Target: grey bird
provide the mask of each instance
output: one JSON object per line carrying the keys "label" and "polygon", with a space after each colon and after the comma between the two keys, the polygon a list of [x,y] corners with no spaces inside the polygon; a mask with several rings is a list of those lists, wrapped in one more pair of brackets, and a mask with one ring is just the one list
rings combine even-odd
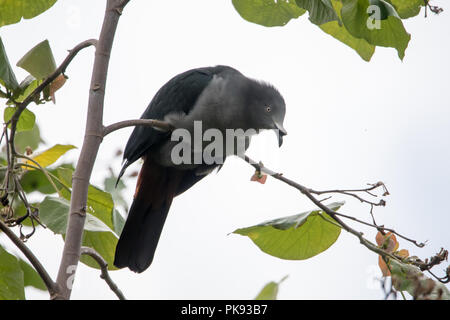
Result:
{"label": "grey bird", "polygon": [[[283,97],[275,87],[265,82],[250,79],[237,70],[228,66],[216,66],[189,70],[176,76],[167,82],[156,94],[140,119],[155,119],[167,121],[175,129],[169,133],[146,126],[137,126],[131,134],[124,151],[124,163],[118,179],[123,175],[127,167],[142,157],[144,161],[138,177],[135,194],[127,219],[116,248],[114,265],[120,268],[127,267],[134,272],[142,272],[150,266],[173,198],[187,190],[216,168],[220,168],[227,156],[239,153],[236,144],[231,151],[224,147],[222,152],[217,148],[211,154],[214,159],[213,163],[203,157],[208,147],[208,141],[202,140],[197,145],[195,141],[180,141],[180,137],[174,138],[174,134],[181,131],[191,137],[195,136],[200,123],[202,139],[210,132],[221,133],[225,138],[229,130],[235,132],[241,130],[246,134],[233,136],[233,143],[244,140],[244,152],[249,146],[251,135],[265,129],[277,131],[280,147],[287,132],[283,126],[285,114],[285,103]],[[179,159],[174,159],[174,155],[191,160],[180,163]],[[180,148],[181,142],[183,147],[179,154],[174,153],[175,148]]]}

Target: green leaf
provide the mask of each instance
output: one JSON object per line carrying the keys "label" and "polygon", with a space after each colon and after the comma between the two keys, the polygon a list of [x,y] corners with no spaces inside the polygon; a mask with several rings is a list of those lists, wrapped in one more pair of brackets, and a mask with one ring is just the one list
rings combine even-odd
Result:
{"label": "green leaf", "polygon": [[116,233],[116,234],[120,236],[122,232],[123,228],[125,224],[125,220],[118,210],[114,209],[113,216],[113,220],[114,230]]}
{"label": "green leaf", "polygon": [[112,214],[113,216],[114,203],[111,194],[107,193],[92,185],[90,185],[88,189],[88,197],[87,204],[89,213],[98,218],[106,224],[109,228],[114,229],[113,221]]}
{"label": "green leaf", "polygon": [[[72,178],[74,170],[75,169],[69,168],[68,168],[61,167],[57,168],[57,173],[58,177],[65,186],[65,187],[70,188],[72,187]],[[70,200],[70,195],[65,199]]]}
{"label": "green leaf", "polygon": [[[375,51],[375,46],[370,44],[365,40],[356,38],[351,35],[343,25],[339,25],[338,21],[330,21],[330,22],[323,24],[319,26],[322,30],[330,35],[353,49],[366,61],[370,61],[371,58]],[[332,3],[335,9],[339,16],[342,7],[342,3],[336,0],[332,0]]]}
{"label": "green leaf", "polygon": [[48,40],[45,40],[38,44],[34,47],[21,58],[17,64],[17,66],[22,68],[29,72],[33,76],[37,79],[40,80],[47,78],[48,76],[56,70],[56,64]]}
{"label": "green leaf", "polygon": [[297,6],[294,1],[280,0],[276,1],[270,0],[232,0],[233,5],[242,18],[250,22],[268,27],[279,26],[284,26],[292,19],[298,18],[300,16],[305,13],[305,10]]}
{"label": "green leaf", "polygon": [[389,16],[393,16],[399,18],[400,18],[397,12],[393,6],[389,3],[383,0],[369,0],[369,6],[368,10],[369,15],[374,15],[374,17],[378,17],[376,15],[377,13],[378,15],[377,10],[379,10],[379,19],[384,20],[386,20]]}
{"label": "green leaf", "polygon": [[0,245],[0,300],[25,300],[24,283],[24,274],[22,269],[17,258],[13,255],[9,253]]}
{"label": "green leaf", "polygon": [[[238,229],[233,232],[234,233],[249,237],[262,251],[268,254],[282,259],[293,260],[303,260],[314,256],[326,250],[336,241],[340,234],[341,229],[326,213],[321,210],[313,210],[299,214],[272,220],[250,227]],[[338,210],[343,204],[343,202],[328,204],[329,209]]]}
{"label": "green leaf", "polygon": [[19,22],[22,18],[29,19],[34,17],[40,14],[50,8],[58,0],[4,0],[0,2],[0,26],[11,24]]}
{"label": "green leaf", "polygon": [[[23,175],[20,181],[23,189],[26,193],[30,193],[36,191],[40,192],[44,194],[53,194],[57,192],[45,174],[40,170],[30,170],[32,171],[27,170]],[[64,169],[68,167],[73,169],[73,164],[67,163],[62,165],[55,169],[47,170],[49,173],[57,177],[59,167]],[[59,191],[63,186],[55,179],[51,178],[56,186]]]}
{"label": "green leaf", "polygon": [[123,191],[126,187],[123,181],[121,179],[117,184],[117,188],[116,185],[117,177],[113,175],[104,179],[104,190],[109,193],[110,193],[113,199],[116,206],[116,207],[119,206],[123,207],[124,211],[128,212],[128,204],[124,197],[122,193]]}
{"label": "green leaf", "polygon": [[[114,230],[116,229],[113,222],[113,215],[114,203],[111,194],[107,193],[92,185],[90,185],[88,189],[87,209],[89,213],[98,218],[106,224],[110,229]],[[72,184],[71,180],[72,180],[73,171],[69,169],[65,168],[58,168],[58,176],[66,186],[66,187],[71,188]],[[68,200],[70,200],[70,193],[63,189],[61,194]]]}
{"label": "green leaf", "polygon": [[[109,232],[99,232],[85,231],[83,235],[83,246],[94,248],[105,260],[108,264],[108,270],[117,270],[113,263],[114,262],[115,250],[117,245],[118,239],[113,233]],[[98,263],[89,256],[84,255],[80,257],[80,261],[87,265],[96,269],[100,269]]]}
{"label": "green leaf", "polygon": [[[25,131],[33,129],[33,128],[35,124],[35,117],[34,113],[27,109],[24,109],[19,118],[18,123],[17,121],[16,132],[18,132]],[[18,107],[7,107],[4,111],[4,123],[8,122],[16,111]],[[11,125],[7,126],[11,128]]]}
{"label": "green leaf", "polygon": [[296,4],[301,8],[306,9],[309,13],[309,19],[313,24],[320,25],[332,21],[338,21],[339,19],[336,13],[330,0],[296,0]]}
{"label": "green leaf", "polygon": [[67,226],[67,221],[70,208],[70,203],[65,199],[57,197],[53,197],[47,196],[40,205],[39,210],[39,217],[41,221],[48,228],[57,234],[65,234]]}
{"label": "green leaf", "polygon": [[21,259],[19,259],[19,263],[21,268],[23,272],[24,280],[24,286],[26,287],[30,286],[40,290],[47,290],[47,288],[44,283],[42,279],[39,275],[34,268],[25,261]]}
{"label": "green leaf", "polygon": [[[75,149],[76,147],[72,145],[64,145],[56,144],[56,145],[32,157],[33,160],[37,162],[44,168],[54,163],[63,155],[68,151],[72,149]],[[32,165],[36,165],[31,161],[27,160],[26,163]],[[27,169],[30,170],[34,170],[31,168]]]}
{"label": "green leaf", "polygon": [[[0,38],[0,84],[1,84],[9,90],[14,91],[19,87],[17,80],[9,62],[1,37]],[[0,17],[2,13],[0,8]],[[1,17],[0,20],[1,22]]]}
{"label": "green leaf", "polygon": [[273,282],[273,281],[266,284],[260,292],[255,298],[255,300],[276,300],[278,294],[279,286],[287,277],[288,276],[284,276],[279,282]]}
{"label": "green leaf", "polygon": [[378,0],[375,2],[383,4],[382,9],[377,13],[373,6],[369,8],[370,3],[369,0],[343,0],[343,5],[341,15],[344,26],[353,37],[365,39],[370,44],[377,46],[392,47],[397,50],[399,58],[403,59],[407,47],[410,39],[410,34],[407,33],[400,18],[396,13],[394,8],[384,1]]}
{"label": "green leaf", "polygon": [[[67,226],[67,221],[70,208],[70,202],[64,198],[47,196],[44,200],[40,205],[39,210],[39,216],[42,222],[51,230],[55,233],[60,234],[65,234]],[[84,229],[86,230],[100,232],[112,232],[112,230],[104,223],[97,218],[88,213],[87,212]]]}
{"label": "green leaf", "polygon": [[388,2],[394,6],[400,18],[405,19],[416,16],[419,14],[421,9],[424,5],[424,0],[387,0],[387,3]]}
{"label": "green leaf", "polygon": [[[44,194],[52,194],[56,192],[53,186],[43,172],[39,170],[30,170],[32,171],[27,170],[24,174],[20,181],[23,189],[26,193],[30,193],[36,191],[40,192]],[[60,186],[58,182],[54,180],[54,182],[57,187]]]}
{"label": "green leaf", "polygon": [[[104,223],[96,217],[86,212],[85,232],[84,230],[83,236],[82,245],[90,247],[96,250],[107,262],[109,271],[118,269],[113,265],[115,250],[118,240],[118,235]],[[70,203],[66,199],[47,196],[41,204],[40,207],[40,219],[49,229],[56,233],[64,235],[66,231],[68,216],[70,208]],[[87,256],[82,256],[80,260],[81,261],[89,266],[99,269],[99,265],[91,258]]]}
{"label": "green leaf", "polygon": [[375,46],[371,45],[363,39],[359,39],[352,36],[343,26],[339,26],[338,21],[333,21],[319,26],[324,32],[330,35],[353,49],[359,54],[362,59],[366,61],[370,61],[370,60],[373,55],[375,51]]}
{"label": "green leaf", "polygon": [[16,148],[18,152],[23,154],[25,151],[26,147],[30,147],[32,150],[36,150],[41,142],[43,142],[43,141],[40,136],[40,131],[38,126],[36,122],[34,126],[31,130],[27,131],[18,132],[16,133],[15,142]]}
{"label": "green leaf", "polygon": [[[17,90],[13,97],[16,102],[23,102],[42,82],[42,80],[36,80],[33,76],[29,75],[20,83],[19,87],[20,89],[21,90]],[[36,95],[34,103],[39,104],[39,101],[40,95]]]}

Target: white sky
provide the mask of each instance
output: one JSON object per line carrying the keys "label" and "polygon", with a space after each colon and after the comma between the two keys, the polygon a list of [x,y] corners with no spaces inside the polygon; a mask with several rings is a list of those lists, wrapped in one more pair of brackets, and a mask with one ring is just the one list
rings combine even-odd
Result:
{"label": "white sky", "polygon": [[[392,195],[387,198],[387,207],[375,210],[377,221],[421,241],[430,240],[426,248],[418,249],[400,239],[400,246],[423,258],[433,255],[442,247],[450,248],[448,229],[450,218],[446,203],[450,178],[450,78],[450,52],[448,8],[444,2],[435,2],[446,10],[439,17],[432,14],[425,20],[422,14],[404,23],[412,38],[402,63],[394,49],[377,48],[371,63],[366,63],[351,49],[329,36],[307,21],[307,14],[282,28],[266,28],[244,21],[234,9],[230,1],[152,1],[132,0],[120,20],[112,54],[107,88],[104,124],[139,117],[157,90],[173,76],[190,68],[220,64],[233,66],[248,76],[271,82],[282,92],[288,105],[285,126],[288,132],[283,147],[278,151],[275,135],[267,133],[257,140],[250,153],[268,166],[305,185],[316,189],[364,187],[367,182],[384,181]],[[286,261],[263,254],[247,237],[228,234],[237,228],[249,226],[270,219],[299,213],[313,208],[312,204],[295,190],[273,179],[262,185],[248,181],[254,171],[241,160],[229,159],[220,173],[211,175],[173,202],[152,266],[142,274],[134,274],[128,270],[114,271],[111,275],[128,299],[252,299],[267,282],[290,275],[280,288],[279,299],[378,299],[384,296],[374,279],[381,276],[377,268],[377,256],[360,245],[355,237],[343,232],[337,242],[327,251],[306,261]],[[13,65],[33,46],[47,37],[59,64],[64,58],[66,51],[85,39],[98,37],[102,20],[105,1],[64,0],[36,19],[0,28],[0,33]],[[57,105],[31,106],[38,118],[43,137],[49,144],[68,143],[81,147],[83,136],[94,49],[87,49],[78,55],[68,69],[69,82],[57,93]],[[96,271],[80,264],[72,297],[76,299],[116,299]],[[61,237],[43,229],[28,242],[52,275],[56,277],[63,244]],[[107,137],[102,145],[91,181],[100,184],[110,163],[118,172],[121,159],[114,159],[115,149],[124,147],[132,129],[125,129]],[[369,220],[368,207],[349,199],[342,212]],[[49,298],[46,293],[28,289],[27,298]],[[128,200],[132,197],[135,182],[128,180]],[[374,241],[374,231],[356,226]],[[66,160],[76,159],[79,149],[67,155]],[[27,73],[17,68],[18,79],[23,79]],[[16,252],[3,235],[0,241]],[[435,269],[439,275],[443,266]]]}

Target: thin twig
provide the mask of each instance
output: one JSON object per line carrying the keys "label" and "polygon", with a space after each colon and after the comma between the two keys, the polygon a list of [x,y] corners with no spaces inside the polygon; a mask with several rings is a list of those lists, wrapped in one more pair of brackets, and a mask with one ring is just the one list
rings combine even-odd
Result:
{"label": "thin twig", "polygon": [[361,224],[362,224],[375,228],[380,231],[387,232],[385,231],[395,234],[401,238],[408,241],[412,243],[418,247],[421,248],[425,246],[425,243],[420,243],[413,239],[411,239],[405,236],[390,228],[388,228],[374,224],[369,223],[358,219],[352,216],[350,216],[337,212],[336,213],[337,215],[345,218],[350,219]]}
{"label": "thin twig", "polygon": [[363,198],[356,194],[361,192],[366,193],[373,197],[377,197],[376,195],[370,192],[371,191],[381,187],[385,190],[384,194],[388,194],[387,190],[383,182],[378,182],[374,184],[370,184],[369,183],[370,187],[361,189],[347,189],[339,190],[339,189],[319,191],[318,190],[310,189],[309,190],[310,193],[318,195],[333,193],[342,194],[353,197],[364,203],[368,203],[372,206],[386,206],[386,201],[382,199],[377,203],[367,200]]}
{"label": "thin twig", "polygon": [[99,264],[101,271],[101,273],[100,278],[104,279],[106,283],[107,283],[109,287],[116,295],[120,300],[126,300],[126,299],[122,292],[113,281],[109,275],[107,267],[109,267],[107,263],[101,255],[92,248],[88,247],[81,247],[81,254],[87,255],[91,257]]}
{"label": "thin twig", "polygon": [[434,14],[439,14],[443,12],[445,10],[442,8],[437,6],[433,6],[429,4],[430,0],[424,0],[425,12],[425,18],[427,18],[427,9],[429,8],[431,12],[436,13]]}
{"label": "thin twig", "polygon": [[[58,194],[60,196],[62,196],[61,192],[57,187],[52,179],[50,178],[49,173],[45,168],[40,165],[37,161],[27,156],[20,154],[16,154],[16,157],[21,158],[33,163],[37,166],[37,169],[44,173],[44,174],[51,184],[52,186]],[[26,166],[26,163],[20,163],[20,165],[22,165]]]}

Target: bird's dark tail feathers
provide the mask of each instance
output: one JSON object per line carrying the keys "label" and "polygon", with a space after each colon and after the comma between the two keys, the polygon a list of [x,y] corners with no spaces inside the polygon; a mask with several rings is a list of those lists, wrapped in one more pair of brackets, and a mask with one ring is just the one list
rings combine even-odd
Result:
{"label": "bird's dark tail feathers", "polygon": [[114,265],[120,268],[127,267],[131,270],[139,273],[147,269],[151,264],[172,200],[175,195],[183,175],[179,170],[160,166],[148,158],[146,158],[139,175],[133,202],[129,211],[129,214],[117,245],[115,255]]}

